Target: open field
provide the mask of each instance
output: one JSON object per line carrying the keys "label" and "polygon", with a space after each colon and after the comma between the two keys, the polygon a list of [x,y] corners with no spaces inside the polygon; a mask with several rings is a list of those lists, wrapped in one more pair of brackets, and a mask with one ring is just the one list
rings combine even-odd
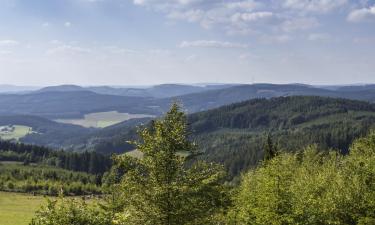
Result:
{"label": "open field", "polygon": [[84,118],[80,119],[60,119],[54,120],[57,122],[73,124],[78,125],[85,127],[89,127],[102,128],[116,124],[130,119],[138,118],[153,117],[152,115],[138,114],[120,113],[116,111],[111,111],[107,112],[104,112],[92,113],[84,115]]}
{"label": "open field", "polygon": [[10,125],[8,126],[0,126],[0,135],[1,139],[8,140],[14,139],[18,140],[18,139],[23,137],[27,135],[28,134],[33,132],[31,127],[27,126],[19,125]]}
{"label": "open field", "polygon": [[34,215],[35,211],[39,209],[41,205],[45,203],[45,200],[43,196],[35,196],[24,194],[12,193],[4,192],[0,192],[0,225],[26,225],[30,222]]}

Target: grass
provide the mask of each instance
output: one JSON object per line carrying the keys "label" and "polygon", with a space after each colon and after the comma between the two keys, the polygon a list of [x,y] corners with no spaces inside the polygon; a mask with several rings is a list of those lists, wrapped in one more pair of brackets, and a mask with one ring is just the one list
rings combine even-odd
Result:
{"label": "grass", "polygon": [[7,140],[11,140],[13,139],[17,140],[27,135],[28,134],[33,132],[31,127],[27,126],[17,125],[10,125],[8,126],[1,126],[0,129],[0,135],[1,139]]}
{"label": "grass", "polygon": [[34,196],[25,194],[2,192],[0,192],[0,225],[28,225],[31,220],[34,216],[35,212],[46,202],[44,197],[40,196]]}
{"label": "grass", "polygon": [[54,120],[57,122],[73,124],[78,125],[85,127],[89,127],[102,128],[110,126],[130,119],[137,118],[154,117],[150,115],[138,114],[120,113],[116,111],[110,111],[108,112],[102,112],[86,114],[85,113],[84,118],[80,119],[60,119]]}

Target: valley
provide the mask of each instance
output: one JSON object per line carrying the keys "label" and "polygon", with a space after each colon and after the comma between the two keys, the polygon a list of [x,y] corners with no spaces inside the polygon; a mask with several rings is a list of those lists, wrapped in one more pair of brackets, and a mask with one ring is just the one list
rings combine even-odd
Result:
{"label": "valley", "polygon": [[155,117],[152,115],[138,114],[120,113],[116,111],[111,111],[107,112],[100,112],[85,114],[83,119],[59,119],[53,120],[61,123],[65,123],[77,125],[84,127],[91,128],[89,127],[96,128],[102,128],[110,126],[127,120],[141,118],[150,118]]}
{"label": "valley", "polygon": [[[42,197],[31,195],[41,195],[56,196],[62,188],[65,196],[102,195],[109,192],[124,173],[124,164],[116,164],[122,160],[136,160],[129,165],[130,169],[149,156],[130,141],[140,141],[139,129],[155,129],[155,122],[166,117],[162,115],[176,100],[182,107],[182,112],[186,114],[186,128],[189,135],[189,140],[196,144],[194,152],[178,151],[174,153],[175,157],[189,160],[189,165],[200,162],[221,165],[226,174],[226,181],[231,185],[237,185],[242,174],[264,165],[267,144],[282,154],[296,154],[312,145],[319,153],[336,152],[344,156],[349,154],[352,143],[356,140],[369,134],[375,127],[375,93],[372,87],[363,88],[352,87],[328,89],[297,85],[255,84],[257,85],[241,85],[210,89],[178,96],[139,96],[109,95],[65,86],[57,91],[57,87],[14,95],[14,104],[0,113],[0,192],[0,200],[7,206],[0,209],[0,218],[7,222],[10,215],[22,214],[15,225],[22,225],[29,220],[42,203]],[[42,110],[29,108],[25,109],[25,99],[30,99],[45,106]],[[17,200],[34,205],[26,211],[18,205]],[[0,95],[0,102],[11,95]],[[13,204],[8,204],[9,198],[15,199]],[[181,93],[172,91],[168,93]]]}
{"label": "valley", "polygon": [[13,140],[11,139],[18,140],[24,137],[29,134],[35,133],[32,129],[32,127],[25,126],[21,125],[9,125],[5,126],[0,126],[0,138],[4,140]]}

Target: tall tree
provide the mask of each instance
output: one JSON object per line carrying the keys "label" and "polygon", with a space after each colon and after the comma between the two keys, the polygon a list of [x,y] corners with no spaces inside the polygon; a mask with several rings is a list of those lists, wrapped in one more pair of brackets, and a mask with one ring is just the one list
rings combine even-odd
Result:
{"label": "tall tree", "polygon": [[277,155],[278,151],[277,146],[274,144],[270,133],[268,133],[266,141],[264,145],[264,161],[267,161],[273,158]]}
{"label": "tall tree", "polygon": [[143,156],[141,158],[135,159],[128,156],[122,156],[117,159],[118,163],[124,164],[127,169],[122,182],[122,196],[125,202],[125,213],[122,218],[124,224],[176,225],[195,224],[208,224],[213,223],[213,218],[227,202],[226,193],[222,184],[225,174],[221,166],[200,162],[193,163],[189,166],[186,165],[186,161],[196,154],[195,146],[188,139],[188,132],[185,114],[180,109],[179,104],[173,104],[170,110],[162,120],[154,121],[151,127],[140,130],[141,141],[135,143],[137,150],[141,152]]}

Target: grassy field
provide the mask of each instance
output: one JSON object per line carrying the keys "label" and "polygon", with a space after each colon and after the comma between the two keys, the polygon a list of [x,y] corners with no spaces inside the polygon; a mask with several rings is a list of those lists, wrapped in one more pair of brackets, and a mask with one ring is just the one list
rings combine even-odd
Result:
{"label": "grassy field", "polygon": [[0,192],[0,225],[28,225],[34,215],[35,211],[39,209],[41,205],[42,205],[46,202],[43,196],[30,196],[32,195],[14,193]]}
{"label": "grassy field", "polygon": [[120,113],[116,111],[111,111],[107,112],[103,112],[86,114],[83,119],[60,119],[54,120],[57,122],[73,124],[78,125],[85,127],[89,127],[102,128],[116,124],[130,119],[136,118],[153,117],[150,115],[138,114]]}
{"label": "grassy field", "polygon": [[0,135],[1,139],[8,140],[14,139],[18,140],[18,139],[23,137],[28,134],[33,132],[31,127],[19,125],[10,125],[8,126],[0,126]]}

